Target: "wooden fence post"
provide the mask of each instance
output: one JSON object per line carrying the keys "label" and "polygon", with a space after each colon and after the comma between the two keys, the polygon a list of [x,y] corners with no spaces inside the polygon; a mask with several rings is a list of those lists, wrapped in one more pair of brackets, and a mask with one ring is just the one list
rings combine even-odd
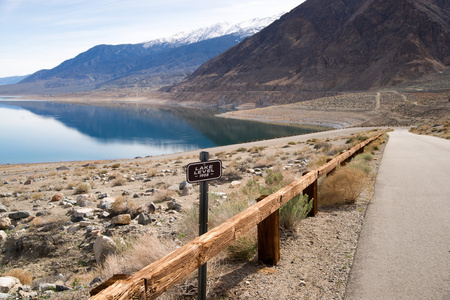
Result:
{"label": "wooden fence post", "polygon": [[[312,209],[311,210],[308,214],[308,217],[314,217],[318,212],[318,194],[317,196],[318,191],[317,178],[313,183],[303,190],[303,194],[308,196],[309,199],[312,199],[313,203]],[[310,172],[305,172],[304,171],[303,176],[308,173]]]}
{"label": "wooden fence post", "polygon": [[[280,258],[280,244],[279,221],[279,209],[274,212],[265,219],[257,225],[258,237],[258,258],[262,263],[272,265],[276,265]],[[259,202],[268,196],[261,196],[255,201]]]}

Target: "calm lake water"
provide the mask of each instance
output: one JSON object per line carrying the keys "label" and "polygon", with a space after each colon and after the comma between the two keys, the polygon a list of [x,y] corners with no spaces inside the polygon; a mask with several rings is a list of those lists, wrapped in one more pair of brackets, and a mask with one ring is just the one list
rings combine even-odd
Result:
{"label": "calm lake water", "polygon": [[111,159],[152,156],[263,139],[307,133],[315,130],[292,126],[287,126],[219,118],[214,116],[215,111],[170,107],[154,107],[135,104],[103,106],[71,104],[46,101],[26,101],[8,97],[0,97],[0,164]]}

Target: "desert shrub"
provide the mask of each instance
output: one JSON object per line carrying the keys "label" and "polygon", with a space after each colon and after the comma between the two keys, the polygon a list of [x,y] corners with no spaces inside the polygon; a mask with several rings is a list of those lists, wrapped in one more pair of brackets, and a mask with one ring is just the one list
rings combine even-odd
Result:
{"label": "desert shrub", "polygon": [[81,183],[77,185],[75,189],[74,194],[81,194],[89,192],[89,191],[91,187],[89,183]]}
{"label": "desert shrub", "polygon": [[102,266],[101,275],[102,278],[109,278],[116,274],[131,274],[141,269],[164,256],[166,254],[171,252],[176,247],[173,241],[165,239],[161,240],[151,234],[147,234],[136,238],[130,238],[121,243],[124,247],[118,247],[118,251],[115,253],[107,256]]}
{"label": "desert shrub", "polygon": [[120,167],[120,163],[116,163],[110,166],[112,167],[110,168],[114,169],[118,169]]}
{"label": "desert shrub", "polygon": [[233,167],[229,167],[223,171],[222,176],[219,180],[219,181],[224,182],[230,182],[238,180],[241,180],[242,178],[240,171]]}
{"label": "desert shrub", "polygon": [[313,169],[317,168],[323,165],[327,162],[328,158],[328,156],[326,155],[320,155],[314,159],[310,159],[308,162],[308,166]]}
{"label": "desert shrub", "polygon": [[369,161],[373,160],[373,155],[368,153],[364,153],[362,154],[361,154],[355,157],[356,160],[362,160]]}
{"label": "desert shrub", "polygon": [[347,165],[350,167],[364,171],[366,175],[369,175],[372,169],[371,168],[365,161],[361,160],[353,160]]}
{"label": "desert shrub", "polygon": [[327,149],[331,148],[332,144],[329,143],[325,141],[319,140],[315,143],[314,148],[314,149],[318,150],[322,149],[326,151]]}
{"label": "desert shrub", "polygon": [[332,175],[326,177],[319,189],[319,204],[322,206],[329,206],[339,204],[345,204],[354,203],[366,186],[368,182],[367,174],[361,169],[349,166],[345,166],[337,169]]}
{"label": "desert shrub", "polygon": [[117,178],[112,182],[112,186],[114,187],[118,186],[122,186],[126,183],[126,179],[122,176]]}
{"label": "desert shrub", "polygon": [[111,209],[113,214],[122,214],[129,213],[133,219],[138,213],[139,208],[137,204],[133,201],[128,199],[124,196],[118,196],[112,204]]}
{"label": "desert shrub", "polygon": [[171,200],[175,193],[173,190],[162,190],[164,191],[159,191],[155,193],[155,198],[154,202],[157,203],[159,203]]}
{"label": "desert shrub", "polygon": [[2,276],[11,276],[16,278],[19,279],[20,283],[23,285],[31,285],[33,278],[33,277],[30,272],[19,268],[15,268],[3,274]]}
{"label": "desert shrub", "polygon": [[257,239],[256,230],[252,230],[251,232],[243,236],[238,239],[231,245],[227,248],[228,256],[231,260],[244,261],[248,261],[252,259],[255,255],[257,251]]}
{"label": "desert shrub", "polygon": [[364,141],[368,139],[368,136],[364,135],[358,135],[357,134],[356,139],[360,142]]}
{"label": "desert shrub", "polygon": [[297,226],[302,219],[304,219],[312,208],[312,201],[308,199],[307,195],[297,195],[280,208],[280,225],[281,227],[289,230],[296,231]]}
{"label": "desert shrub", "polygon": [[241,147],[237,149],[237,152],[246,152],[247,150],[247,148]]}

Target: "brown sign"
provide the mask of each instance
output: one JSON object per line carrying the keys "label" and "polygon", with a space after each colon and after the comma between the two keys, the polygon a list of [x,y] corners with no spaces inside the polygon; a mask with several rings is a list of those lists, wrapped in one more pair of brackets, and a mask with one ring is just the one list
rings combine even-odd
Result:
{"label": "brown sign", "polygon": [[212,161],[192,163],[187,166],[187,182],[191,183],[207,181],[215,180],[221,178],[222,174],[222,162],[219,160],[210,160]]}

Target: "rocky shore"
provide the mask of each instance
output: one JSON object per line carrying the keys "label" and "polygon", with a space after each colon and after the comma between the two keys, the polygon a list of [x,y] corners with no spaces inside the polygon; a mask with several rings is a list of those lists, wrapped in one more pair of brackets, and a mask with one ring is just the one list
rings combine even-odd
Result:
{"label": "rocky shore", "polygon": [[[170,239],[174,248],[185,242],[185,231],[180,225],[186,216],[185,212],[198,205],[198,186],[185,183],[185,167],[188,163],[198,161],[199,150],[157,157],[139,158],[129,160],[10,165],[0,165],[0,236],[2,272],[0,283],[1,292],[7,293],[1,296],[31,299],[40,295],[45,295],[62,299],[86,299],[90,289],[107,279],[102,264],[106,256],[121,247],[121,241],[151,235],[161,239]],[[295,178],[314,166],[325,156],[330,155],[349,146],[348,141],[368,128],[352,128],[258,142],[207,149],[212,158],[222,159],[224,168],[224,177],[211,185],[210,192],[214,200],[213,205],[219,205],[245,185],[252,178],[261,178],[271,169],[276,168]],[[338,251],[350,253],[356,244],[358,230],[369,195],[360,204],[342,209],[322,211],[317,218],[306,219],[299,231],[307,234],[286,235],[283,242],[285,260],[269,271],[260,271],[262,267],[255,261],[249,263],[255,272],[245,271],[245,280],[238,282],[234,279],[226,284],[240,300],[244,295],[259,296],[250,292],[260,290],[256,287],[267,280],[261,273],[268,272],[274,276],[285,276],[285,267],[291,273],[302,274],[305,263],[292,270],[294,264],[307,259],[297,250],[308,244],[308,256],[317,251],[323,254],[323,247],[328,248],[329,238],[319,236],[331,234],[327,226],[345,237],[347,248]],[[210,295],[221,294],[228,266],[220,270],[222,276],[211,275]],[[180,290],[184,282],[168,294],[187,298],[189,294]],[[299,274],[300,281],[309,287],[308,277]],[[338,277],[329,280],[345,282],[345,278]],[[297,243],[305,238],[309,241],[302,246]],[[320,296],[324,292],[316,286],[313,290],[318,290]],[[305,230],[309,225],[318,228]],[[314,222],[324,223],[317,227]],[[321,280],[317,274],[314,280]],[[332,250],[329,255],[336,255]],[[270,298],[268,294],[262,298]]]}

